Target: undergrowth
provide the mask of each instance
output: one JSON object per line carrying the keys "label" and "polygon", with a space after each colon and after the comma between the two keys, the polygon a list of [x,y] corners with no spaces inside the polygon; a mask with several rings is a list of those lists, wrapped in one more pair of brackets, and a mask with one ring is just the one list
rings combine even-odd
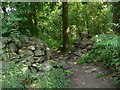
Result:
{"label": "undergrowth", "polygon": [[[27,66],[22,66],[21,68],[18,64],[17,66],[14,62],[9,62],[9,68],[5,69],[3,72],[2,87],[3,88],[30,88],[28,87],[37,88],[63,88],[69,84],[69,79],[68,81],[65,77],[66,73],[61,69],[52,69],[52,70],[48,72],[44,72],[44,73],[42,72],[39,74],[36,73],[36,70],[32,70],[31,72]],[[31,86],[34,85],[34,87]]]}
{"label": "undergrowth", "polygon": [[119,75],[120,69],[120,58],[119,53],[120,43],[119,45],[120,36],[113,34],[101,34],[99,35],[98,35],[92,38],[95,42],[94,45],[95,47],[91,50],[89,51],[85,54],[80,57],[78,61],[78,64],[84,63],[95,62],[102,62],[105,66],[106,67],[110,69],[115,73],[117,73],[116,78],[115,76],[114,80],[118,87],[119,86],[120,88],[120,73]]}

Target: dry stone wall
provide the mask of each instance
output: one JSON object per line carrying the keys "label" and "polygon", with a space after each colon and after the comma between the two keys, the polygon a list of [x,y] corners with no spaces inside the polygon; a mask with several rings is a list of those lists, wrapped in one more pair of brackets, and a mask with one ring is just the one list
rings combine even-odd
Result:
{"label": "dry stone wall", "polygon": [[[20,38],[20,43],[16,44],[15,44],[13,40],[12,42],[12,39],[4,37],[1,41],[0,39],[0,60],[7,62],[9,61],[13,61],[18,64],[23,65],[23,64],[26,65],[31,68],[36,68],[37,70],[46,71],[51,69],[52,67],[50,63],[46,61],[50,59],[50,51],[48,47],[46,46],[48,45],[43,44],[40,39],[33,37],[28,37],[24,35],[21,35]],[[0,38],[2,38],[1,36]]]}
{"label": "dry stone wall", "polygon": [[75,53],[74,51],[75,56],[78,56],[79,57],[86,53],[95,47],[92,40],[91,39],[91,38],[87,31],[83,32],[81,34],[81,40],[76,40],[74,44],[76,49],[77,49]]}

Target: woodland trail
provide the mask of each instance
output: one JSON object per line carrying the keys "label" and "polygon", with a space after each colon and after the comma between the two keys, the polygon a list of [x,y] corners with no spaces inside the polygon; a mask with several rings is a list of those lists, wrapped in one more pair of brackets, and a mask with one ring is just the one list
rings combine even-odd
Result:
{"label": "woodland trail", "polygon": [[[55,55],[56,59],[63,60],[66,62],[68,66],[66,66],[70,68],[68,69],[73,73],[71,74],[67,77],[70,81],[70,83],[69,87],[66,88],[115,88],[115,86],[112,81],[112,77],[110,76],[110,72],[104,68],[103,67],[100,63],[93,63],[79,64],[81,65],[77,64],[76,63],[77,59],[71,52],[71,55],[69,54],[66,55],[60,54]],[[100,78],[96,77],[99,75],[100,76],[101,74],[101,77]],[[103,74],[103,78],[102,76]]]}
{"label": "woodland trail", "polygon": [[95,63],[88,64],[84,64],[78,65],[74,63],[76,62],[70,61],[72,62],[68,62],[71,68],[71,71],[74,73],[72,74],[68,77],[71,81],[71,84],[69,88],[115,88],[113,84],[112,85],[112,80],[110,76],[106,76],[101,78],[97,78],[97,75],[107,75],[108,73],[108,71],[104,69],[100,66],[98,65],[93,64]]}

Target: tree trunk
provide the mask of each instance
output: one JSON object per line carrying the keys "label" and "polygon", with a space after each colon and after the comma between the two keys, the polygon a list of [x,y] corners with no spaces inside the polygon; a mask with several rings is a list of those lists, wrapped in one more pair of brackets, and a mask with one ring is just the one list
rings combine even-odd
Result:
{"label": "tree trunk", "polygon": [[118,1],[117,3],[115,2],[114,1],[113,6],[115,10],[113,12],[113,22],[114,24],[113,29],[119,36],[120,34],[120,5]]}
{"label": "tree trunk", "polygon": [[37,15],[37,11],[36,4],[32,2],[33,3],[30,3],[31,10],[30,8],[31,11],[27,13],[26,12],[26,17],[29,24],[29,27],[28,27],[30,31],[31,35],[37,37],[38,35],[38,26]]}
{"label": "tree trunk", "polygon": [[69,49],[69,34],[68,21],[68,3],[66,2],[64,2],[62,3],[63,7],[62,5],[63,18],[62,16],[63,22],[63,51],[68,51]]}
{"label": "tree trunk", "polygon": [[37,10],[36,5],[37,4],[33,3],[33,8],[32,6],[33,11],[32,9],[33,15],[34,27],[35,36],[37,37],[38,35],[38,30],[37,23],[38,25],[37,16]]}

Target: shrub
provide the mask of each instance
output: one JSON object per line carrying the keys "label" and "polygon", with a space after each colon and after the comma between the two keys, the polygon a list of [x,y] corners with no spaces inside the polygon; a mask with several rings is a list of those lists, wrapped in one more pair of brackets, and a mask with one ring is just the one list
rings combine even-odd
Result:
{"label": "shrub", "polygon": [[[112,69],[114,73],[115,72],[119,73],[120,71],[120,61],[119,50],[120,46],[119,42],[120,36],[119,36],[115,34],[101,34],[99,35],[98,35],[92,38],[95,42],[94,45],[95,43],[95,48],[90,51],[86,54],[81,57],[78,61],[78,63],[81,63],[81,61],[85,63],[85,62],[94,61],[98,61],[103,62],[105,66]],[[119,87],[120,85],[120,79],[118,76],[114,81],[116,82]]]}
{"label": "shrub", "polygon": [[115,34],[101,34],[96,37],[93,37],[93,38],[95,41],[95,45],[97,49],[97,52],[94,54],[98,54],[101,59],[101,61],[103,61],[106,66],[109,67],[113,67],[118,71],[119,71],[120,63],[119,51],[118,50],[120,46],[119,43],[120,36],[119,36]]}
{"label": "shrub", "polygon": [[48,72],[46,72],[44,76],[39,78],[38,81],[42,89],[43,88],[62,88],[68,85],[69,83],[68,82],[70,81],[66,80],[64,71],[61,69],[53,69],[52,71]]}
{"label": "shrub", "polygon": [[3,72],[2,87],[5,88],[27,88],[32,86],[32,84],[35,84],[37,88],[61,88],[67,86],[69,81],[65,78],[65,74],[66,75],[64,71],[61,69],[52,69],[51,71],[47,72],[41,72],[41,74],[38,74],[37,75],[36,70],[29,70],[28,66],[22,66],[22,69],[21,66],[17,65],[13,62],[9,62],[9,68],[5,69]]}

